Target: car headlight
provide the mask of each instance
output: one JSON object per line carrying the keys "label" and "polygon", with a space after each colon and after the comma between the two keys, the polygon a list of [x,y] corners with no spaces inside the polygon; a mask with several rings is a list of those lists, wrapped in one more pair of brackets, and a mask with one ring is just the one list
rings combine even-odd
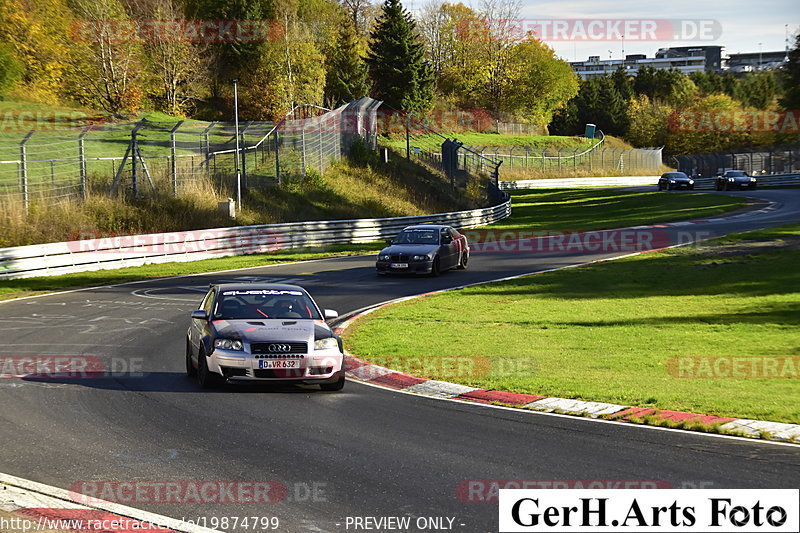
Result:
{"label": "car headlight", "polygon": [[334,336],[326,338],[315,340],[314,345],[314,350],[323,350],[327,349],[338,348],[338,341]]}
{"label": "car headlight", "polygon": [[756,178],[752,177],[750,178],[750,182],[756,182]]}
{"label": "car headlight", "polygon": [[215,349],[239,351],[243,351],[243,344],[240,340],[219,338],[214,340],[214,345]]}
{"label": "car headlight", "polygon": [[413,261],[423,261],[429,259],[427,255],[414,255],[412,258]]}
{"label": "car headlight", "polygon": [[674,184],[675,182],[675,180],[671,179],[670,178],[669,183],[670,183]]}
{"label": "car headlight", "polygon": [[694,180],[691,180],[691,179],[687,182],[691,185],[692,184],[694,184]]}
{"label": "car headlight", "polygon": [[390,260],[390,255],[386,254],[379,254],[379,260],[386,260],[386,261]]}
{"label": "car headlight", "polygon": [[735,179],[731,177],[730,178],[729,176],[728,181],[731,182],[735,181]]}

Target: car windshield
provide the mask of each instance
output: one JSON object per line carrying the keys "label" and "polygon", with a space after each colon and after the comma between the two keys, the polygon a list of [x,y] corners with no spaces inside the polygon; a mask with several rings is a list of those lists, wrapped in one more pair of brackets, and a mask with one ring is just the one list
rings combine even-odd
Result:
{"label": "car windshield", "polygon": [[320,314],[308,295],[301,291],[293,290],[253,289],[251,290],[223,290],[216,303],[212,317],[214,319],[226,319],[230,320],[241,319],[321,319]]}
{"label": "car windshield", "polygon": [[423,244],[436,245],[439,243],[438,230],[432,229],[415,229],[411,230],[404,230],[397,236],[393,242],[393,244]]}
{"label": "car windshield", "polygon": [[728,171],[727,176],[730,177],[743,177],[747,174],[743,171]]}
{"label": "car windshield", "polygon": [[672,179],[685,179],[687,178],[686,174],[682,173],[668,173],[665,177]]}

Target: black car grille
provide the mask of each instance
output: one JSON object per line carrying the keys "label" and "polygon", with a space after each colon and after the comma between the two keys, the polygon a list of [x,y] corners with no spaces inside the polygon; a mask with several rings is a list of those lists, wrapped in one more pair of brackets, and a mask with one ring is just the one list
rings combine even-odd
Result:
{"label": "black car grille", "polygon": [[287,356],[291,354],[302,354],[307,352],[307,343],[303,342],[291,342],[272,341],[268,342],[257,342],[251,344],[251,354],[268,354],[280,356]]}
{"label": "black car grille", "polygon": [[225,378],[241,376],[247,376],[247,369],[243,368],[239,368],[227,367],[221,366],[222,373]]}
{"label": "black car grille", "polygon": [[255,369],[252,371],[255,378],[264,378],[287,379],[295,378],[299,379],[304,377],[305,369],[300,368],[296,369]]}
{"label": "black car grille", "polygon": [[404,254],[396,254],[390,256],[390,260],[393,262],[408,262],[410,259],[410,255]]}

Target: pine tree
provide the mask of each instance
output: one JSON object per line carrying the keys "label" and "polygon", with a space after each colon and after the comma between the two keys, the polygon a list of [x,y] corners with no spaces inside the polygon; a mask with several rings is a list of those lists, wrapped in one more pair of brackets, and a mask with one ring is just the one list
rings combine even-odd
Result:
{"label": "pine tree", "polygon": [[359,53],[359,37],[352,21],[348,19],[344,21],[338,32],[335,44],[328,54],[327,61],[326,83],[324,93],[326,102],[333,107],[366,96],[369,91],[369,85],[367,81],[367,67]]}
{"label": "pine tree", "polygon": [[431,68],[424,56],[424,48],[412,17],[404,8],[399,0],[385,0],[381,14],[370,37],[370,47],[366,60],[373,85],[373,97],[384,101],[385,105],[400,110],[420,110],[429,108],[432,100],[433,77]]}
{"label": "pine tree", "polygon": [[789,60],[784,69],[785,83],[786,91],[781,101],[782,106],[786,109],[800,109],[800,34],[797,34],[794,46],[788,53]]}

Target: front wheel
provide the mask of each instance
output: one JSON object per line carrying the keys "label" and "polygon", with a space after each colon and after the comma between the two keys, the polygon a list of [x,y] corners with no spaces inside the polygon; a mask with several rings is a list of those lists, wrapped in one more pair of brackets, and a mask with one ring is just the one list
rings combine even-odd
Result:
{"label": "front wheel", "polygon": [[197,370],[194,366],[191,359],[191,344],[187,339],[186,348],[185,360],[186,368],[186,372],[187,376],[191,378],[196,376]]}
{"label": "front wheel", "polygon": [[345,382],[345,371],[343,367],[339,372],[339,376],[338,380],[332,383],[328,383],[320,384],[321,390],[326,391],[338,391],[343,389]]}
{"label": "front wheel", "polygon": [[438,256],[436,256],[433,261],[431,271],[431,276],[436,277],[440,275],[441,273],[440,264],[440,260]]}
{"label": "front wheel", "polygon": [[221,377],[215,373],[211,372],[208,368],[205,353],[201,350],[198,355],[197,380],[200,387],[204,389],[212,388],[220,384]]}

